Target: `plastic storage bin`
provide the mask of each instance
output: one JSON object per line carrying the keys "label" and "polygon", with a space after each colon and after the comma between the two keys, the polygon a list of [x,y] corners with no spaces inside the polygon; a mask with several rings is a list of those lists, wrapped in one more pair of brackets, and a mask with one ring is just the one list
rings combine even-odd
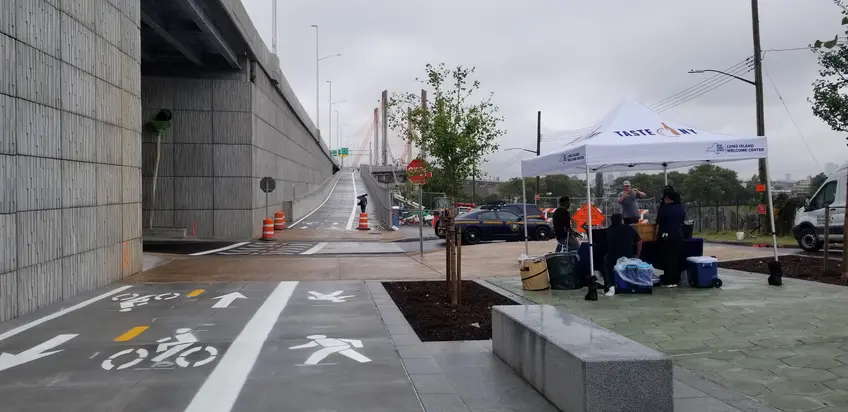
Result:
{"label": "plastic storage bin", "polygon": [[627,265],[624,270],[628,272],[626,277],[631,278],[635,278],[641,280],[645,283],[649,284],[652,286],[634,284],[624,279],[618,271],[614,271],[614,282],[616,289],[616,293],[629,293],[652,294],[653,274],[653,269],[651,265],[646,263],[642,263],[638,265]]}
{"label": "plastic storage bin", "polygon": [[583,288],[584,281],[580,278],[578,268],[578,256],[577,252],[561,252],[559,253],[548,253],[545,257],[550,283],[551,289],[560,290],[571,290]]}
{"label": "plastic storage bin", "polygon": [[696,288],[721,288],[722,282],[718,275],[718,260],[714,257],[706,256],[688,257],[686,269],[689,285]]}

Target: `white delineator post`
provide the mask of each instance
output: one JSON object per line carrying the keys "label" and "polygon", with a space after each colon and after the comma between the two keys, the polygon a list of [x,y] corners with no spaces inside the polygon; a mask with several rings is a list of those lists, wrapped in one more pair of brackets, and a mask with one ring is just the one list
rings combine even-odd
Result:
{"label": "white delineator post", "polygon": [[522,175],[522,195],[523,203],[522,201],[523,213],[523,219],[522,217],[523,222],[525,239],[524,238],[525,248],[525,255],[529,256],[528,230],[527,218],[526,199],[526,180]]}

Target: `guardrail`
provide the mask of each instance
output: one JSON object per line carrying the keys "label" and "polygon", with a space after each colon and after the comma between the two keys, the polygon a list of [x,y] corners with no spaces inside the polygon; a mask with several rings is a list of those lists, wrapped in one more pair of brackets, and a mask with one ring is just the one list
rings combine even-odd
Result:
{"label": "guardrail", "polygon": [[392,226],[392,191],[388,185],[382,184],[377,181],[372,174],[370,165],[364,165],[359,168],[360,176],[366,187],[377,218],[384,227],[389,228]]}

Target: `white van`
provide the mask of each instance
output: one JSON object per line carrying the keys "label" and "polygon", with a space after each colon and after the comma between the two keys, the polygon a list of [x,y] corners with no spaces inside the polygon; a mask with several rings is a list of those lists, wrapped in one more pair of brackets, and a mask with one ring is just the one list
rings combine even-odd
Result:
{"label": "white van", "polygon": [[844,165],[829,177],[822,185],[804,207],[800,208],[797,212],[792,233],[801,248],[806,251],[813,252],[820,250],[823,246],[824,240],[824,227],[826,209],[830,208],[830,233],[829,238],[830,242],[842,243],[843,239],[844,227],[844,211],[846,196],[846,173],[848,173],[848,165]]}

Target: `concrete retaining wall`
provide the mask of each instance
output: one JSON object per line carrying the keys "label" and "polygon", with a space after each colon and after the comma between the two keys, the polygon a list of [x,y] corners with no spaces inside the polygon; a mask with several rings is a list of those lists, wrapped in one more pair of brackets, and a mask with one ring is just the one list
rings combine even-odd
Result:
{"label": "concrete retaining wall", "polygon": [[140,77],[139,2],[94,0],[84,2],[28,0],[5,3],[0,13],[0,322],[23,315],[45,306],[121,279],[141,271],[141,234]]}
{"label": "concrete retaining wall", "polygon": [[286,212],[292,217],[288,221],[294,222],[302,218],[316,209],[327,199],[341,177],[348,174],[340,171],[333,176],[327,179],[324,184],[310,194],[298,198],[292,201],[290,211]]}

